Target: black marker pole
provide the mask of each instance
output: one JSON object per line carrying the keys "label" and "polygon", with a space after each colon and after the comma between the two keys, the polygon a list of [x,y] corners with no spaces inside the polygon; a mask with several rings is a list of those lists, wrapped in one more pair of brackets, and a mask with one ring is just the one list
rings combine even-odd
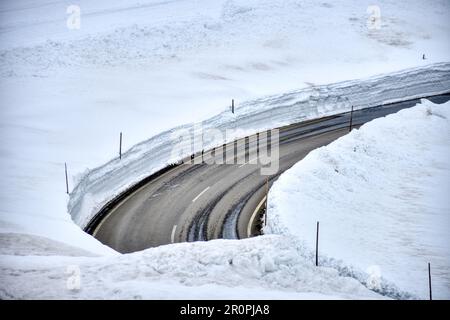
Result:
{"label": "black marker pole", "polygon": [[66,193],[69,194],[68,178],[67,168],[67,164],[65,162],[65,173],[66,189]]}
{"label": "black marker pole", "polygon": [[353,119],[352,119],[353,117],[353,108],[354,108],[352,104],[351,109],[350,122],[349,127],[349,131],[350,133],[352,129],[352,125]]}
{"label": "black marker pole", "polygon": [[120,136],[119,149],[119,159],[121,159],[122,153],[122,132],[120,132]]}
{"label": "black marker pole", "polygon": [[429,262],[428,264],[428,270],[429,286],[429,300],[433,300],[432,297],[432,290],[431,275],[431,267]]}
{"label": "black marker pole", "polygon": [[318,265],[318,249],[319,233],[319,222],[317,222],[316,235],[316,258],[315,263],[317,267]]}

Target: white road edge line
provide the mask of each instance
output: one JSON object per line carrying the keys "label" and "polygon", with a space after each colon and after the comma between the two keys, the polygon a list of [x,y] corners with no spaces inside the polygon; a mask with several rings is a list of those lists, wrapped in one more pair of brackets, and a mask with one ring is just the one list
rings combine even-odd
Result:
{"label": "white road edge line", "polygon": [[171,233],[171,243],[174,243],[174,239],[177,226],[178,225],[174,225]]}
{"label": "white road edge line", "polygon": [[204,193],[211,187],[209,186],[206,188],[191,201],[194,202]]}
{"label": "white road edge line", "polygon": [[265,201],[266,200],[266,196],[265,195],[258,205],[254,211],[249,221],[249,223],[247,227],[247,236],[250,237],[251,237],[251,227],[253,223],[254,219],[256,215],[259,211],[261,207]]}

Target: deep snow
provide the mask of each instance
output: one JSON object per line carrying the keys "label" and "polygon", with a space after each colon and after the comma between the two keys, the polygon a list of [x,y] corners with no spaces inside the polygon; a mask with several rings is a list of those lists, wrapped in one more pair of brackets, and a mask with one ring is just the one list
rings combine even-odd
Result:
{"label": "deep snow", "polygon": [[450,299],[450,200],[450,102],[438,105],[423,99],[422,104],[370,122],[328,145],[315,150],[289,170],[282,174],[272,187],[269,194],[269,224],[266,232],[287,235],[297,238],[312,251],[315,247],[316,221],[320,222],[320,246],[321,264],[338,267],[354,268],[356,272],[372,272],[393,283],[400,289],[421,298],[428,299],[428,262],[431,262],[433,285],[433,298],[438,299]]}
{"label": "deep snow", "polygon": [[[371,122],[325,147],[317,149],[280,177],[269,193],[269,223],[264,232],[276,234],[241,240],[218,240],[168,245],[113,257],[94,257],[88,252],[54,241],[3,233],[0,261],[0,298],[63,298],[182,299],[186,297],[209,299],[337,299],[424,298],[426,276],[423,282],[419,281],[424,270],[421,264],[428,260],[432,262],[435,298],[446,298],[448,274],[448,200],[444,196],[448,194],[450,168],[448,164],[450,104],[436,105],[424,100],[423,104]],[[311,245],[315,219],[322,221],[320,248],[320,267],[314,267]],[[404,177],[419,176],[403,190]],[[301,216],[297,215],[305,204],[310,204],[308,212]],[[378,182],[385,183],[391,179],[389,190],[380,188]],[[73,278],[78,273],[80,277],[79,287],[73,287]],[[422,206],[432,200],[439,206]],[[390,206],[381,208],[376,204],[381,201]],[[299,193],[297,184],[306,178]],[[410,277],[416,279],[412,285],[407,281]],[[352,193],[352,201],[348,201],[348,193]],[[397,146],[386,145],[386,140]],[[435,256],[426,256],[432,250]],[[333,210],[341,215],[329,214]],[[410,194],[411,189],[420,192]],[[405,237],[411,242],[405,245]],[[390,246],[384,245],[387,238]]]}
{"label": "deep snow", "polygon": [[[308,114],[298,114],[298,120],[337,110],[335,104],[344,109],[348,104],[333,100],[343,85],[324,85],[344,80],[365,78],[408,68],[425,67],[450,60],[448,36],[450,29],[449,15],[450,7],[447,1],[412,1],[407,3],[378,1],[381,11],[381,30],[371,30],[366,27],[368,1],[317,2],[313,1],[231,1],[219,0],[165,1],[78,1],[81,9],[81,30],[69,30],[66,26],[68,1],[39,2],[23,0],[0,2],[0,196],[0,238],[1,258],[3,283],[27,283],[25,274],[13,271],[16,259],[26,262],[27,258],[13,255],[54,255],[56,262],[61,255],[113,255],[117,254],[80,230],[72,221],[67,208],[64,179],[64,162],[68,162],[70,189],[88,176],[85,168],[95,168],[117,157],[119,131],[124,132],[124,149],[180,124],[209,119],[227,109],[231,98],[235,98],[243,119],[241,132],[262,128],[264,119],[274,117],[284,108],[272,109],[285,99],[294,105],[313,101]],[[414,76],[407,82],[391,81],[410,97],[422,92],[408,91],[406,86],[415,83],[428,92],[448,88],[448,65],[438,64],[446,76],[439,72],[431,72],[428,87]],[[347,90],[358,88],[360,108],[380,100],[397,98],[386,90],[389,86],[379,86],[375,98],[363,94],[375,83],[370,81],[359,87],[357,81],[343,83]],[[86,217],[103,201],[113,196],[129,182],[118,180],[115,188],[90,199],[83,194],[87,206]],[[38,297],[41,292],[27,293],[28,287],[15,286],[14,296]],[[266,110],[258,125],[253,125],[254,117],[244,117],[256,113],[260,107]],[[291,121],[284,117],[293,109],[288,107],[278,115],[277,123]],[[229,115],[220,122],[224,127],[230,120]],[[314,100],[331,94],[330,100]],[[53,272],[47,269],[52,284]],[[27,268],[33,270],[34,264],[29,262]],[[171,290],[164,297],[174,296]],[[225,292],[239,294],[221,287]],[[10,297],[3,290],[1,296]],[[257,99],[272,94],[276,96]]]}
{"label": "deep snow", "polygon": [[[83,174],[71,194],[69,202],[69,211],[74,221],[83,229],[93,217],[106,203],[131,186],[153,173],[190,155],[193,151],[198,152],[218,146],[225,142],[269,129],[306,120],[349,111],[352,104],[355,109],[367,108],[390,102],[405,100],[450,91],[450,64],[444,63],[420,68],[408,69],[400,72],[353,81],[344,81],[339,83],[298,90],[279,95],[270,96],[242,103],[233,114],[228,110],[196,124],[181,126],[161,133],[134,146],[123,155],[121,159],[116,158]],[[219,129],[222,133],[231,130],[231,134],[227,136],[211,137],[207,135],[209,129]],[[191,145],[194,139],[185,139],[188,132],[192,137],[196,134],[196,139],[201,141],[201,136],[206,135],[205,142]],[[197,126],[201,129],[196,131]]]}
{"label": "deep snow", "polygon": [[[64,162],[68,163],[71,191],[86,168],[94,168],[118,156],[118,132],[124,132],[124,149],[180,124],[201,121],[226,109],[233,97],[239,107],[244,100],[350,79],[356,79],[403,69],[450,61],[448,36],[450,28],[449,15],[450,7],[447,1],[395,3],[380,0],[382,29],[367,29],[369,1],[347,1],[320,3],[313,1],[212,1],[204,0],[182,1],[79,1],[81,12],[81,30],[69,30],[66,26],[68,1],[54,1],[47,3],[24,0],[0,2],[0,171],[0,227],[2,231],[37,234],[100,253],[109,251],[73,225],[67,211],[64,178]],[[421,59],[424,52],[427,60]]]}
{"label": "deep snow", "polygon": [[[48,299],[59,298],[82,299],[92,298],[129,299],[217,299],[334,299],[338,298],[375,299],[383,298],[365,287],[353,278],[338,276],[338,272],[331,268],[317,268],[303,257],[303,249],[289,238],[281,236],[266,236],[257,238],[242,240],[217,240],[206,242],[185,243],[162,246],[116,257],[100,257],[94,258],[58,256],[0,256],[0,298],[43,298]],[[71,278],[79,272],[81,281],[79,287],[74,287]]]}

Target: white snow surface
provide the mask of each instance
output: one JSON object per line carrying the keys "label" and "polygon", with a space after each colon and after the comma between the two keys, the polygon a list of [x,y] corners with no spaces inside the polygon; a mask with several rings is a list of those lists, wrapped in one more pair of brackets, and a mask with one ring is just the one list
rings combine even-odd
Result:
{"label": "white snow surface", "polygon": [[[132,184],[171,162],[169,132],[175,138],[182,124],[202,121],[206,126],[237,129],[238,136],[272,127],[350,109],[351,103],[360,108],[399,99],[438,93],[449,89],[450,33],[450,4],[446,1],[377,2],[381,10],[381,27],[378,31],[366,28],[370,1],[316,1],[272,0],[258,1],[204,0],[76,1],[81,10],[81,30],[69,30],[66,26],[68,1],[0,1],[0,206],[0,241],[2,270],[1,297],[58,297],[44,292],[54,284],[54,271],[47,264],[48,287],[42,279],[42,291],[33,284],[41,275],[32,271],[44,262],[34,256],[54,256],[54,262],[64,256],[120,255],[80,230],[102,205]],[[124,157],[121,165],[117,161],[119,131],[124,133]],[[64,162],[68,162],[70,198],[65,194]],[[232,117],[228,110],[231,97],[237,101],[236,117]],[[175,297],[175,293],[162,290],[160,297]],[[12,271],[20,262],[27,266],[16,272]],[[222,289],[231,296],[239,294],[232,290]],[[336,296],[348,296],[343,291]]]}
{"label": "white snow surface", "polygon": [[307,248],[315,251],[316,222],[319,221],[319,247],[321,265],[343,269],[357,277],[360,271],[366,278],[368,273],[395,284],[398,289],[423,299],[428,298],[428,261],[431,265],[433,293],[434,299],[450,299],[450,293],[450,180],[450,102],[438,105],[423,99],[421,104],[370,122],[328,145],[315,150],[279,177],[269,192],[268,224],[266,232],[295,237]]}
{"label": "white snow surface", "polygon": [[[199,125],[205,131],[209,129],[232,130],[233,134],[224,139],[213,137],[208,141],[205,137],[204,148],[207,149],[231,141],[236,137],[242,137],[269,129],[306,120],[349,111],[352,104],[357,109],[372,107],[386,103],[410,99],[425,95],[431,95],[450,91],[450,62],[419,68],[408,69],[403,71],[356,81],[344,81],[336,84],[317,86],[249,101],[242,103],[233,115],[228,109],[200,123],[181,126],[161,133],[129,149],[120,159],[116,158],[101,166],[86,172],[71,193],[69,203],[69,211],[74,221],[83,228],[106,203],[131,186],[153,173],[192,154],[191,140],[183,139],[187,133],[193,134],[194,125]],[[201,151],[202,145],[193,145],[195,153]],[[183,146],[180,140],[189,146]],[[174,158],[174,154],[180,155]]]}
{"label": "white snow surface", "polygon": [[[208,242],[185,243],[162,246],[135,253],[111,257],[25,256],[2,255],[0,261],[0,298],[87,299],[233,299],[375,299],[383,298],[365,287],[354,278],[338,276],[338,271],[332,268],[323,267],[317,268],[303,257],[303,249],[290,239],[282,236],[264,236],[257,238],[242,240],[215,240]],[[71,272],[76,268],[79,272],[81,280],[79,287],[71,287]]]}

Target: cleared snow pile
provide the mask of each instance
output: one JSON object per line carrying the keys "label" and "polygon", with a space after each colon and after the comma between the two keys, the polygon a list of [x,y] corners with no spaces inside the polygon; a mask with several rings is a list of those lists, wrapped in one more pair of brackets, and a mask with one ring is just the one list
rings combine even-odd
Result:
{"label": "cleared snow pile", "polygon": [[131,254],[121,255],[117,257],[88,257],[50,256],[16,256],[2,255],[0,261],[0,298],[56,298],[85,299],[89,298],[150,299],[225,299],[351,299],[378,299],[383,297],[368,289],[352,277],[340,277],[335,269],[323,267],[317,268],[303,257],[303,249],[287,237],[274,235],[242,240],[216,240],[208,242],[185,243],[163,246]]}
{"label": "cleared snow pile", "polygon": [[280,177],[270,189],[267,233],[292,235],[310,250],[312,260],[316,234],[316,222],[320,221],[320,264],[337,268],[343,274],[351,274],[377,291],[390,296],[398,297],[386,283],[393,283],[399,290],[408,294],[399,294],[398,298],[428,298],[428,262],[431,262],[433,298],[450,299],[450,239],[448,233],[450,226],[450,103],[438,105],[423,99],[419,105],[370,122],[327,146],[315,150]]}
{"label": "cleared snow pile", "polygon": [[[293,121],[350,108],[352,102],[357,108],[388,100],[438,92],[450,89],[449,66],[450,4],[446,1],[410,1],[407,6],[400,2],[380,0],[375,4],[381,9],[380,29],[367,27],[372,15],[367,10],[373,1],[350,0],[343,2],[304,0],[197,0],[193,1],[127,0],[80,0],[72,4],[80,6],[80,29],[68,28],[67,2],[54,1],[33,5],[30,0],[0,1],[0,172],[0,232],[17,232],[40,235],[100,253],[107,250],[72,224],[72,217],[81,227],[107,201],[132,183],[165,165],[168,160],[166,149],[168,135],[162,133],[182,124],[201,121],[219,114],[212,126],[222,128],[228,126],[256,130],[282,122]],[[151,143],[135,146],[119,165],[113,161],[106,166],[98,167],[118,157],[119,132],[124,132],[123,151],[153,136]],[[64,180],[64,162],[68,163],[70,192],[82,180],[73,194],[69,215]],[[236,118],[243,120],[234,124],[228,108],[233,97],[236,102]],[[366,79],[376,74],[388,75],[394,72],[398,76],[372,79],[364,83],[351,79]],[[127,170],[122,170],[133,156],[142,157]],[[338,95],[347,96],[349,100],[338,100]]]}
{"label": "cleared snow pile", "polygon": [[[203,121],[206,126],[222,129],[233,127],[249,132],[350,109],[352,103],[359,109],[393,100],[439,93],[450,89],[449,2],[412,0],[407,6],[399,2],[378,0],[382,13],[381,30],[367,28],[369,1],[351,0],[341,3],[328,3],[311,0],[198,0],[194,1],[118,0],[76,1],[81,10],[81,29],[67,29],[68,3],[57,1],[31,5],[29,0],[0,2],[0,209],[0,297],[89,297],[134,297],[129,290],[143,288],[143,297],[173,297],[179,292],[180,297],[192,296],[192,287],[180,292],[180,282],[160,280],[154,274],[151,259],[163,263],[156,255],[164,256],[163,249],[132,255],[121,256],[80,230],[103,204],[133,183],[159,169],[169,163],[170,137],[182,124]],[[318,282],[287,288],[283,297],[304,289],[327,294],[336,290],[338,297],[347,296],[342,280],[318,275]],[[198,293],[201,297],[226,296],[250,297],[252,292],[269,297],[282,296],[256,286],[242,290],[204,285],[205,290]],[[82,284],[78,293],[67,291],[66,282],[74,269],[69,265],[80,265]],[[69,187],[72,192],[68,210],[64,179],[64,162],[69,166]],[[124,132],[124,156],[121,163],[116,162],[119,132]],[[286,259],[286,263],[274,263],[275,268],[288,270],[300,260]],[[184,259],[198,269],[197,277],[208,272],[208,266]],[[213,253],[222,242],[207,244],[192,244],[193,248],[207,247]],[[233,97],[237,102],[236,117],[232,117],[227,106]],[[312,271],[306,267],[293,272],[299,277]],[[97,255],[117,255],[109,259],[90,256]],[[358,298],[362,290],[349,286]],[[231,252],[239,257],[236,241]],[[177,250],[192,250],[188,245],[179,246]],[[301,281],[279,273],[294,283]],[[143,273],[135,272],[141,265],[135,261],[142,262]],[[229,284],[244,283],[243,277]],[[301,255],[299,247],[293,251]]]}
{"label": "cleared snow pile", "polygon": [[[423,67],[409,69],[385,75],[374,76],[367,79],[354,80],[296,90],[291,92],[244,102],[237,108],[234,115],[228,109],[200,123],[181,126],[165,131],[132,147],[120,159],[116,158],[92,170],[87,170],[71,193],[68,208],[73,220],[83,229],[97,212],[109,201],[128,188],[146,177],[170,164],[190,155],[192,151],[190,141],[182,137],[194,134],[193,126],[201,126],[202,130],[218,129],[222,132],[232,130],[234,136],[220,137],[205,142],[204,147],[206,149],[218,146],[225,142],[269,129],[306,120],[349,111],[352,105],[357,109],[372,107],[388,103],[444,93],[450,91],[450,63],[441,63]],[[173,158],[176,148],[180,149],[179,158]],[[183,147],[179,140],[187,142],[188,146]],[[202,147],[199,143],[195,152],[201,151]]]}

